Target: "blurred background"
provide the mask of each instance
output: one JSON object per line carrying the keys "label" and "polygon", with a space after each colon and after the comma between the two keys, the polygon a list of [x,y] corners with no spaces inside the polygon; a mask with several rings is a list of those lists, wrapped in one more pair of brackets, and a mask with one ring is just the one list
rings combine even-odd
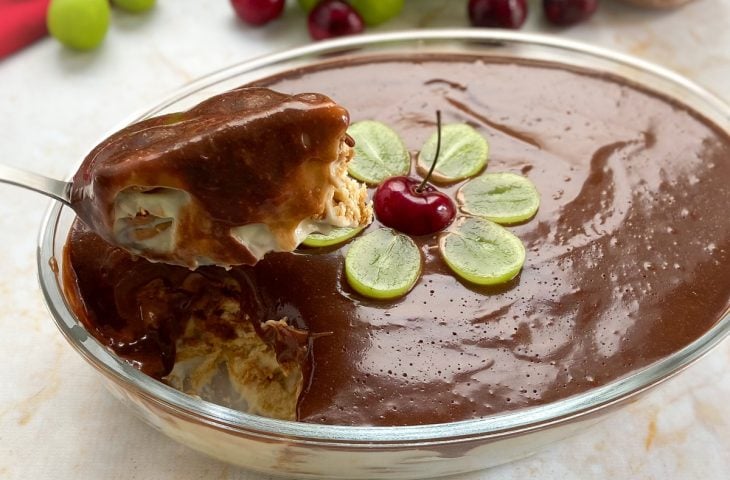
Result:
{"label": "blurred background", "polygon": [[[680,7],[655,9],[646,5],[669,7],[678,0],[511,0],[484,2],[461,0],[353,0],[350,7],[317,6],[319,18],[305,11],[318,2],[305,0],[117,0],[110,8],[106,0],[55,0],[49,16],[48,0],[0,0],[0,161],[60,178],[67,177],[91,148],[126,119],[151,106],[191,80],[231,64],[340,33],[359,34],[423,28],[493,28],[478,25],[498,25],[579,40],[628,53],[662,65],[688,77],[730,102],[730,0],[693,0]],[[142,424],[106,393],[94,372],[61,338],[46,313],[35,276],[35,241],[48,200],[38,195],[0,184],[0,353],[0,479],[130,478],[179,479],[211,478],[259,480],[266,478],[234,469],[180,446]],[[730,344],[726,343],[674,380],[592,430],[526,460],[483,472],[460,476],[461,480],[548,478],[722,479],[730,469],[730,421],[723,409],[730,398]],[[53,36],[45,34],[50,24]]]}

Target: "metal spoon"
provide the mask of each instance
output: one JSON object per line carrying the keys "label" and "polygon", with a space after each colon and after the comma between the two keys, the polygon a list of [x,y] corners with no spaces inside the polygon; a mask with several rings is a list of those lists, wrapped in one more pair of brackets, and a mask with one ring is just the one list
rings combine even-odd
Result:
{"label": "metal spoon", "polygon": [[0,164],[0,182],[22,187],[43,194],[71,206],[70,195],[71,183],[51,178],[32,172]]}

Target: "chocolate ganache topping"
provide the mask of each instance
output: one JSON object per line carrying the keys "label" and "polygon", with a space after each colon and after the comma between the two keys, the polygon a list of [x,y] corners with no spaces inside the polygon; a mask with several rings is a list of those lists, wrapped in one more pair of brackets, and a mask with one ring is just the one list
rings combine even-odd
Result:
{"label": "chocolate ganache topping", "polygon": [[256,263],[267,251],[292,251],[307,234],[324,225],[359,226],[369,222],[370,211],[365,202],[365,190],[345,175],[347,163],[351,157],[351,139],[345,134],[350,120],[347,111],[324,95],[312,93],[289,95],[262,88],[239,88],[211,98],[187,111],[159,116],[132,125],[107,138],[88,155],[74,179],[71,195],[73,206],[83,220],[106,240],[149,259],[196,268],[200,264],[232,265]]}
{"label": "chocolate ganache topping", "polygon": [[[296,419],[306,422],[348,425],[415,425],[463,420],[555,401],[615,380],[667,356],[700,337],[728,312],[730,301],[730,149],[729,135],[684,105],[619,78],[547,63],[446,54],[333,62],[288,72],[257,84],[286,92],[321,91],[345,106],[354,120],[375,119],[398,130],[409,150],[417,151],[434,130],[433,111],[442,110],[446,122],[468,122],[490,141],[490,169],[524,173],[541,193],[541,207],[532,221],[509,228],[526,244],[527,258],[520,276],[500,287],[479,287],[457,280],[438,253],[438,234],[413,237],[423,257],[423,274],[411,292],[399,299],[384,301],[367,299],[351,291],[342,275],[346,245],[269,254],[254,266],[240,266],[227,271],[206,266],[195,273],[201,277],[192,288],[185,268],[149,263],[109,245],[78,221],[67,240],[66,285],[74,310],[92,333],[124,357],[160,379],[174,364],[176,342],[197,298],[217,291],[242,305],[236,321],[249,322],[259,330],[264,321],[287,319],[287,326],[261,335],[282,361],[300,364],[304,381],[298,393]],[[453,198],[461,182],[443,189]],[[381,227],[376,220],[365,232]],[[214,314],[207,320],[216,331]]]}

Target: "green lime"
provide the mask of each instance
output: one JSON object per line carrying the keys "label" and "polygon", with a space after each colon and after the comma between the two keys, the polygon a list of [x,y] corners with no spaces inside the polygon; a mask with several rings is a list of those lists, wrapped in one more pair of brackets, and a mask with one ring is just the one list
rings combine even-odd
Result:
{"label": "green lime", "polygon": [[540,199],[538,192],[534,185],[530,180],[523,176],[511,173],[488,173],[475,178],[466,183],[457,193],[457,200],[464,212],[487,219],[500,224],[509,224],[521,222],[532,218],[538,210]]}
{"label": "green lime", "polygon": [[348,0],[348,2],[360,15],[368,26],[374,26],[382,23],[400,14],[404,5],[404,0]]}
{"label": "green lime", "polygon": [[407,293],[415,284],[421,274],[421,256],[418,248],[410,237],[396,232],[390,229],[381,228],[354,241],[350,246],[345,259],[345,271],[348,282],[354,290],[365,296],[378,299],[389,299],[399,297]]}
{"label": "green lime", "polygon": [[109,26],[110,8],[107,0],[52,0],[47,13],[47,24],[49,32],[65,46],[81,50],[87,50],[95,48],[103,41]]}
{"label": "green lime", "polygon": [[155,0],[113,0],[113,4],[125,10],[136,13],[145,11],[151,9],[155,4]]}
{"label": "green lime", "polygon": [[512,279],[520,272],[525,260],[525,249],[520,239],[498,224],[477,217],[462,217],[452,229],[441,237],[439,246],[443,259],[456,274],[467,281],[481,285],[492,285],[504,283]]}
{"label": "green lime", "polygon": [[[432,177],[437,182],[447,183],[457,181],[477,174],[484,168],[487,162],[489,148],[486,140],[471,126],[464,124],[451,124],[443,127],[440,153]],[[427,172],[433,162],[437,144],[437,133],[434,133],[425,143],[419,155],[418,160],[419,169]]]}
{"label": "green lime", "polygon": [[306,12],[310,12],[321,0],[298,0],[298,3],[301,9]]}
{"label": "green lime", "polygon": [[354,228],[344,227],[335,227],[328,234],[317,233],[313,233],[307,236],[302,243],[303,245],[311,247],[325,247],[335,245],[346,241],[360,233],[365,227]]}
{"label": "green lime", "polygon": [[348,133],[355,141],[355,155],[348,167],[348,171],[351,176],[370,185],[377,185],[389,177],[407,174],[410,168],[410,155],[398,134],[385,124],[375,121],[366,120],[355,123],[348,128]]}

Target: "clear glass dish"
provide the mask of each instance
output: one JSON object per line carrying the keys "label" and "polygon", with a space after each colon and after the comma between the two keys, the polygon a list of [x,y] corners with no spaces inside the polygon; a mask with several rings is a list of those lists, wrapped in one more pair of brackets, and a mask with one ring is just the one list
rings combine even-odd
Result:
{"label": "clear glass dish", "polygon": [[[696,361],[730,333],[730,312],[700,338],[674,354],[628,376],[588,392],[545,405],[491,416],[483,419],[433,425],[402,427],[361,427],[325,426],[264,418],[216,405],[181,393],[145,375],[117,357],[86,332],[65,302],[58,272],[62,270],[62,252],[74,214],[69,208],[53,203],[41,230],[37,255],[41,287],[56,324],[72,346],[102,374],[110,390],[146,422],[177,441],[222,460],[264,473],[301,478],[400,479],[434,477],[481,469],[527,456],[544,446],[576,433]],[[730,132],[730,107],[698,86],[666,70],[624,55],[555,37],[498,31],[443,30],[408,32],[354,37],[303,47],[237,64],[198,80],[131,121],[187,108],[207,97],[274,74],[319,61],[391,53],[455,52],[547,60],[616,74],[675,98],[694,108],[725,130]]]}

